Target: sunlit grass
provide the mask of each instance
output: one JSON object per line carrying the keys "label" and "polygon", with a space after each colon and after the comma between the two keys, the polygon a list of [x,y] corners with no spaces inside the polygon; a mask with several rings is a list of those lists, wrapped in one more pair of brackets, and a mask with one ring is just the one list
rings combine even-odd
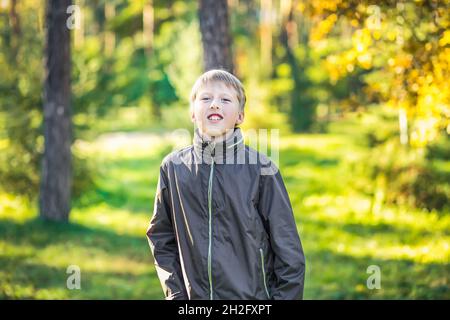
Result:
{"label": "sunlit grass", "polygon": [[[371,212],[372,198],[356,190],[352,186],[360,177],[347,170],[346,162],[357,160],[365,151],[357,142],[352,136],[345,134],[309,135],[284,137],[281,144],[280,167],[290,195],[307,259],[307,279],[304,298],[416,298],[449,297],[448,283],[449,277],[448,266],[450,255],[450,216],[446,213],[425,211],[403,207],[383,206],[380,211]],[[366,285],[368,265],[377,264],[382,272],[382,288],[378,290],[369,290]]]}
{"label": "sunlit grass", "polygon": [[100,204],[84,209],[73,208],[72,217],[72,221],[81,225],[94,227],[98,229],[103,229],[112,231],[119,235],[141,236],[145,233],[149,219],[149,211],[151,207],[149,203],[147,212],[136,213],[129,210],[118,209],[107,205],[108,204]]}
{"label": "sunlit grass", "polygon": [[[159,162],[170,144],[151,135],[130,136],[126,142],[118,139],[118,146],[113,142],[119,135],[112,135],[110,140],[103,137],[91,143],[84,141],[75,144],[75,152],[94,161],[99,170],[97,189],[83,195],[74,201],[69,224],[46,223],[37,218],[36,204],[29,201],[22,197],[4,193],[0,194],[0,263],[1,267],[0,280],[0,297],[19,298],[100,298],[113,299],[117,298],[158,299],[162,298],[162,292],[155,271],[145,234],[151,215]],[[78,265],[81,270],[81,290],[70,290],[66,289],[67,269],[68,265]]]}

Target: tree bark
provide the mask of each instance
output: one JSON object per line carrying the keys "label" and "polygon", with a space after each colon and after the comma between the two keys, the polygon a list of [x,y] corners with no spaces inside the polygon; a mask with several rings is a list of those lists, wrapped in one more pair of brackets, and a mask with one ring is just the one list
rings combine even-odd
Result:
{"label": "tree bark", "polygon": [[79,6],[79,23],[78,27],[74,29],[74,47],[78,49],[82,47],[84,45],[85,39],[85,33],[84,16],[84,12],[86,12],[85,8],[86,4],[84,0],[79,0],[78,4]]}
{"label": "tree bark", "polygon": [[260,65],[264,75],[270,75],[272,70],[272,0],[260,0],[260,46],[261,60]]}
{"label": "tree bark", "polygon": [[146,53],[149,54],[151,53],[153,48],[154,30],[154,9],[152,0],[146,0],[144,4],[143,11],[143,42]]}
{"label": "tree bark", "polygon": [[115,33],[107,28],[108,24],[114,18],[116,13],[115,4],[110,2],[105,2],[104,7],[105,23],[104,21],[105,26],[104,39],[104,49],[105,55],[109,57],[112,55],[115,48],[116,41],[115,37]]}
{"label": "tree bark", "polygon": [[299,61],[295,55],[295,49],[298,44],[297,24],[294,18],[294,9],[297,4],[296,0],[290,2],[286,14],[282,22],[282,27],[280,37],[281,43],[284,47],[286,51],[286,59],[291,68],[294,87],[291,93],[291,103],[290,114],[293,131],[298,132],[305,132],[309,131],[314,121],[315,109],[315,102],[313,98],[308,95],[307,90],[312,85],[305,72],[309,62],[308,36],[309,32],[305,17],[301,16],[301,45],[304,47],[305,53],[303,61]]}
{"label": "tree bark", "polygon": [[17,0],[12,0],[10,5],[9,18],[11,29],[11,33],[12,35],[11,40],[12,56],[13,56],[15,60],[18,52],[19,45],[19,41],[21,37],[21,32],[20,19],[17,10]]}
{"label": "tree bark", "polygon": [[200,0],[199,9],[200,30],[202,35],[202,39],[204,58],[204,70],[206,71],[218,68],[234,73],[234,66],[231,45],[231,37],[229,29],[229,21],[227,0]]}
{"label": "tree bark", "polygon": [[70,98],[71,93],[70,84],[71,59],[70,46],[70,31],[66,24],[69,15],[65,12],[71,4],[71,0],[48,0],[46,10],[47,34],[45,55],[46,59],[46,75],[44,89],[44,153],[42,163],[40,194],[39,204],[40,208],[40,216],[45,219],[59,221],[67,221],[69,217],[71,189],[71,144],[72,140]]}

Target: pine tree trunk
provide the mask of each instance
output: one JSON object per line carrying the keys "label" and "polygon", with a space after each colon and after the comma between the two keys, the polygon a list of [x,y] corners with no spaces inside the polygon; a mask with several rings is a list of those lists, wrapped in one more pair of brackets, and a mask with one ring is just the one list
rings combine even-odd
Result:
{"label": "pine tree trunk", "polygon": [[406,111],[403,107],[400,107],[399,110],[399,127],[400,137],[400,141],[402,145],[407,145],[408,143],[409,138],[408,131],[408,120],[407,116]]}
{"label": "pine tree trunk", "polygon": [[260,0],[260,49],[261,59],[260,66],[263,71],[263,74],[267,76],[271,74],[272,62],[272,0]]}
{"label": "pine tree trunk", "polygon": [[15,59],[18,53],[19,41],[21,37],[21,32],[20,19],[17,10],[17,0],[12,0],[10,6],[9,16],[9,20],[11,28],[11,43],[12,55]]}
{"label": "pine tree trunk", "polygon": [[[109,57],[112,55],[115,48],[116,41],[114,32],[105,27],[104,38],[104,51],[106,56]],[[106,27],[115,16],[115,4],[110,2],[106,2],[104,6],[105,24]]]}
{"label": "pine tree trunk", "polygon": [[153,48],[154,30],[154,10],[152,0],[146,0],[144,4],[143,11],[143,42],[146,53],[149,54],[151,53]]}
{"label": "pine tree trunk", "polygon": [[282,22],[282,27],[280,37],[281,43],[284,47],[286,51],[286,59],[291,68],[294,87],[291,93],[291,107],[290,113],[292,128],[295,132],[305,132],[309,131],[314,121],[315,111],[315,100],[306,92],[312,85],[305,72],[309,62],[308,33],[308,27],[304,17],[300,15],[301,31],[301,44],[305,50],[305,54],[302,61],[299,61],[295,54],[295,49],[298,45],[297,23],[294,18],[294,9],[297,3],[296,1],[288,1],[289,7],[285,8],[286,12]]}
{"label": "pine tree trunk", "polygon": [[77,2],[79,10],[79,23],[75,29],[73,30],[74,40],[74,47],[78,49],[82,47],[84,44],[85,40],[85,36],[84,13],[88,10],[84,7],[88,4],[86,4],[85,0],[79,0]]}
{"label": "pine tree trunk", "polygon": [[230,72],[234,72],[234,66],[231,45],[231,37],[229,29],[229,24],[227,0],[200,0],[199,9],[200,31],[201,29],[204,58],[204,70],[206,71],[217,68],[224,69]]}
{"label": "pine tree trunk", "polygon": [[49,0],[47,4],[46,19],[47,25],[46,54],[46,76],[44,88],[44,152],[42,164],[40,198],[40,214],[42,218],[57,221],[67,221],[69,216],[70,208],[71,180],[71,137],[70,82],[70,72],[71,68],[70,61],[70,31],[65,23],[69,16],[66,12],[67,7],[71,5],[71,0]]}

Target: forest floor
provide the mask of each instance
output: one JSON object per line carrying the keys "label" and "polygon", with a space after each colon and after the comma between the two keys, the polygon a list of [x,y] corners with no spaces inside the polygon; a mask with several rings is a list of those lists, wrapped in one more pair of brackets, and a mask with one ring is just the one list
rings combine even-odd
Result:
{"label": "forest floor", "polygon": [[[95,188],[73,201],[70,223],[62,224],[45,222],[37,218],[36,205],[17,195],[0,193],[0,299],[162,299],[163,295],[145,234],[151,216],[160,163],[165,154],[171,151],[174,141],[169,134],[121,132],[103,135],[92,141],[77,141],[74,150],[94,163],[98,169]],[[292,134],[281,137],[279,166],[289,193],[307,261],[304,299],[449,299],[450,214],[386,205],[372,211],[372,198],[354,187],[361,177],[349,170],[348,161],[368,151],[355,143],[353,135],[338,131],[324,134]],[[81,289],[69,290],[66,285],[68,265],[78,265],[81,271]],[[378,266],[381,273],[381,289],[368,289],[369,266]]]}

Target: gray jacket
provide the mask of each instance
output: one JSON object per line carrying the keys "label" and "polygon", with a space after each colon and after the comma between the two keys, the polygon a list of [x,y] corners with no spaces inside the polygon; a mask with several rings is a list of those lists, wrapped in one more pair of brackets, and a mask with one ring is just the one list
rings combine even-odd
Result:
{"label": "gray jacket", "polygon": [[231,137],[225,143],[204,142],[196,129],[193,145],[174,152],[165,157],[161,165],[153,213],[147,235],[157,271],[166,299],[301,299],[303,295],[305,268],[305,259],[288,194],[279,171],[269,159],[244,144],[240,129],[236,128]]}

